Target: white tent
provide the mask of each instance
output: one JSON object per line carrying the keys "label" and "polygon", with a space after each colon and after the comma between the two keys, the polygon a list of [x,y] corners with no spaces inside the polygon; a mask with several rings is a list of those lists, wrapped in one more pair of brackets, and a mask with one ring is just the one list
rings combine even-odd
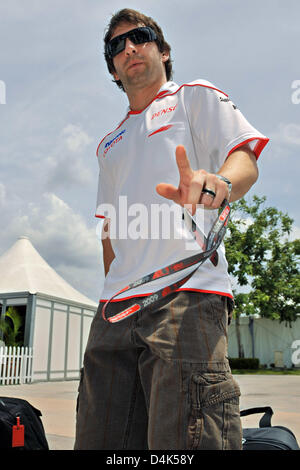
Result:
{"label": "white tent", "polygon": [[40,255],[27,237],[20,237],[13,246],[0,257],[0,301],[2,305],[2,316],[4,316],[8,306],[16,306],[24,311],[25,316],[24,346],[33,347],[34,355],[34,380],[52,380],[78,378],[91,322],[97,309],[97,304],[75,289],[60,276],[55,271]]}

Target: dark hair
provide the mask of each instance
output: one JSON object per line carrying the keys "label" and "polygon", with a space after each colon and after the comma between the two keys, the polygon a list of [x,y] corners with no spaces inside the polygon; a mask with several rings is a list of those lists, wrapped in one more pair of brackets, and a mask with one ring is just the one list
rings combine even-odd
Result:
{"label": "dark hair", "polygon": [[[155,41],[157,45],[160,52],[165,52],[169,53],[169,59],[164,63],[166,72],[166,77],[168,81],[172,78],[172,63],[170,54],[171,48],[169,44],[165,41],[163,33],[160,27],[152,18],[145,15],[135,10],[126,8],[119,11],[115,14],[112,17],[104,37],[104,44],[106,45],[110,40],[112,36],[115,29],[120,23],[125,22],[135,25],[142,24],[142,25],[151,27],[155,31],[157,38]],[[115,71],[113,61],[104,51],[104,56],[107,64],[108,70],[111,74]],[[121,81],[119,80],[113,80],[118,86],[120,88],[125,91]]]}

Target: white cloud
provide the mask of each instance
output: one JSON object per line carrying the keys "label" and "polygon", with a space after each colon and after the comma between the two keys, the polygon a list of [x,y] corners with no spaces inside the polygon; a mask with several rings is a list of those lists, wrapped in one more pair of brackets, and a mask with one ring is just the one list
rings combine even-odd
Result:
{"label": "white cloud", "polygon": [[83,151],[85,147],[89,145],[93,140],[93,139],[89,137],[87,133],[80,128],[81,127],[74,125],[70,124],[64,128],[62,132],[63,136],[65,136],[65,140],[66,144],[67,147],[70,151],[75,152]]}
{"label": "white cloud", "polygon": [[5,204],[6,196],[6,189],[4,185],[5,184],[0,183],[0,206],[3,206]]}
{"label": "white cloud", "polygon": [[290,241],[297,240],[295,239],[300,239],[300,227],[294,226],[292,229],[291,233],[290,234],[290,238],[289,236]]}
{"label": "white cloud", "polygon": [[86,185],[93,184],[94,178],[90,163],[91,157],[95,153],[95,149],[90,150],[88,147],[94,141],[80,126],[69,124],[63,128],[63,129],[50,155],[45,160],[45,164],[49,166],[49,170],[47,174],[47,186],[50,191],[60,186],[65,187],[69,185]]}
{"label": "white cloud", "polygon": [[35,203],[29,205],[29,209],[27,217],[27,235],[37,243],[40,247],[51,246],[49,252],[56,262],[65,263],[81,267],[88,266],[94,258],[96,252],[99,248],[95,228],[88,228],[86,223],[82,216],[74,211],[69,205],[52,193],[45,193],[39,205]]}
{"label": "white cloud", "polygon": [[94,300],[98,300],[95,296],[100,295],[103,281],[102,248],[96,233],[96,222],[94,227],[88,227],[86,222],[82,216],[74,211],[69,205],[52,193],[45,193],[39,203],[31,203],[27,205],[27,210],[23,209],[23,213],[15,215],[6,225],[6,237],[13,243],[21,236],[28,236],[31,242],[49,264],[72,285],[77,289]]}
{"label": "white cloud", "polygon": [[295,123],[280,123],[277,129],[270,136],[271,141],[272,141],[277,144],[292,145],[300,146],[300,125]]}

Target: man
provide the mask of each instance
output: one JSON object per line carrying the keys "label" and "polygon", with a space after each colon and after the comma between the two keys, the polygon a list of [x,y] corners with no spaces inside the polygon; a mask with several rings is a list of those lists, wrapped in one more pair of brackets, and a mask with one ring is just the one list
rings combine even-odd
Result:
{"label": "man", "polygon": [[[92,325],[86,351],[79,391],[75,449],[241,449],[242,434],[239,413],[239,387],[232,377],[227,357],[227,324],[232,305],[232,295],[223,245],[218,250],[219,260],[217,266],[207,259],[183,286],[153,307],[134,314],[117,323],[106,322],[102,315],[103,304],[120,290],[137,279],[200,251],[195,240],[191,251],[186,249],[186,237],[141,237],[137,238],[109,236],[109,219],[103,209],[105,204],[115,207],[117,221],[123,214],[119,198],[125,196],[128,207],[140,202],[149,210],[156,204],[167,204],[169,208],[189,206],[193,214],[202,210],[206,228],[210,226],[224,199],[237,200],[249,190],[259,176],[256,161],[268,139],[250,125],[226,94],[207,81],[199,80],[179,86],[172,81],[171,48],[164,38],[160,27],[150,18],[134,10],[124,9],[112,17],[105,39],[105,56],[109,71],[117,84],[127,95],[130,106],[125,117],[115,129],[102,139],[97,150],[100,168],[97,216],[104,217],[103,256],[106,277],[99,308]],[[123,292],[108,306],[107,319],[130,306],[136,298],[145,297],[185,276],[178,271],[172,278],[164,277],[147,284],[137,286],[129,293]],[[177,219],[173,226],[175,235],[183,231]]]}

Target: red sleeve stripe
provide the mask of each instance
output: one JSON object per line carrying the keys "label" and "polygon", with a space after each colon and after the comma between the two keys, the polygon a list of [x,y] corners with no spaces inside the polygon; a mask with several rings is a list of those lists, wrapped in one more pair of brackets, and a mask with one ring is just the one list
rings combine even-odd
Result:
{"label": "red sleeve stripe", "polygon": [[234,147],[231,149],[226,158],[227,159],[231,153],[232,153],[240,147],[254,140],[256,140],[258,141],[253,151],[256,157],[256,159],[258,159],[263,149],[269,141],[269,138],[257,137],[252,137],[254,138],[250,138],[238,144]]}

